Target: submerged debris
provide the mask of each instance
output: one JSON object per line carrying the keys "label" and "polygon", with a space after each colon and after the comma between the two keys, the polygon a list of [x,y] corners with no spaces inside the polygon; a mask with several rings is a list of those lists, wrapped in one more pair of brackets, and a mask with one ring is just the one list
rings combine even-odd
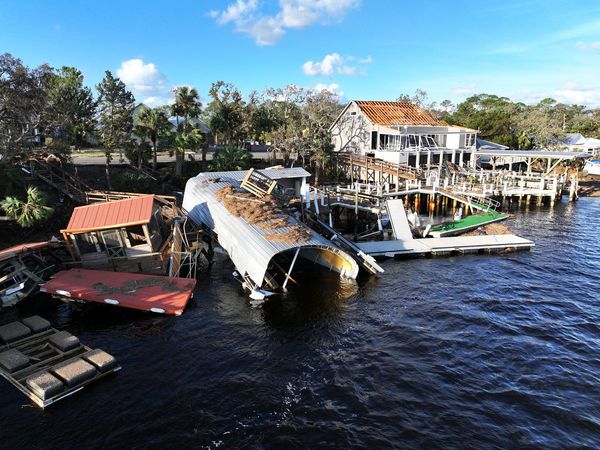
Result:
{"label": "submerged debris", "polygon": [[262,230],[267,230],[272,232],[264,235],[266,239],[277,242],[283,242],[292,244],[304,242],[310,239],[312,233],[308,229],[298,224],[289,225],[289,216],[283,212],[281,206],[276,198],[271,195],[267,195],[260,199],[254,195],[246,192],[236,191],[233,186],[229,185],[215,192],[216,197],[227,209],[230,213],[236,217],[240,217],[250,224],[255,225]]}
{"label": "submerged debris", "polygon": [[462,236],[468,236],[491,235],[503,235],[514,234],[512,230],[507,226],[498,222],[494,222],[496,223],[491,223],[471,231],[467,233],[462,234]]}
{"label": "submerged debris", "polygon": [[105,294],[114,294],[118,293],[123,294],[133,294],[139,289],[155,286],[160,286],[164,291],[171,292],[183,292],[183,290],[178,287],[176,283],[165,277],[151,277],[153,278],[135,279],[127,280],[120,286],[111,286],[102,282],[96,283],[92,286],[94,289]]}

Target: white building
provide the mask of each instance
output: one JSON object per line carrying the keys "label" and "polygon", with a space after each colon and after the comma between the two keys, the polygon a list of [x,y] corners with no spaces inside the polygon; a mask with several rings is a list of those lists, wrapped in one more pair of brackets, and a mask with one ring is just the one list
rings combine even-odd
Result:
{"label": "white building", "polygon": [[566,133],[563,143],[564,148],[570,151],[580,151],[585,152],[592,155],[600,153],[600,139],[592,138],[587,138],[582,135],[578,133]]}
{"label": "white building", "polygon": [[452,126],[436,119],[432,115],[415,105],[397,102],[363,101],[352,101],[343,110],[328,130],[331,132],[335,151],[341,152],[358,153],[382,159],[387,161],[418,166],[438,163],[441,159],[462,165],[471,160],[471,155],[476,149],[477,130],[458,126]]}

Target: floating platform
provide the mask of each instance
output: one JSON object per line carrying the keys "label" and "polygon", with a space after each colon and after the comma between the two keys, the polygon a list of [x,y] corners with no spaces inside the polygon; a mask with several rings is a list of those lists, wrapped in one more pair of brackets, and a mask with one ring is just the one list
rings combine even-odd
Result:
{"label": "floating platform", "polygon": [[379,257],[394,257],[404,255],[412,256],[427,255],[441,255],[518,250],[529,250],[534,246],[534,242],[512,234],[504,235],[463,236],[415,239],[401,239],[381,241],[362,242],[357,244],[366,254]]}
{"label": "floating platform", "polygon": [[175,315],[181,315],[192,295],[196,283],[195,279],[104,271],[84,269],[73,269],[59,272],[49,281],[40,288],[40,292],[45,292],[69,302],[83,302],[87,301],[164,314]]}
{"label": "floating platform", "polygon": [[39,316],[32,316],[19,321],[0,326],[0,341],[3,345],[0,349],[0,374],[42,409],[81,390],[89,384],[120,370],[121,368],[114,357],[99,349],[94,350],[80,343],[78,338],[65,331],[58,331],[51,327],[51,323]]}

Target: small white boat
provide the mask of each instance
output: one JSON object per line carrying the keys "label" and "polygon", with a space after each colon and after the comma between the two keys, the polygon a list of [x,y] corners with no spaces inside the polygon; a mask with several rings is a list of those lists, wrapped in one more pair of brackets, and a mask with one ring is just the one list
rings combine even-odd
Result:
{"label": "small white boat", "polygon": [[585,172],[591,175],[600,175],[600,160],[596,159],[598,160],[591,160],[587,161],[583,169],[583,172]]}

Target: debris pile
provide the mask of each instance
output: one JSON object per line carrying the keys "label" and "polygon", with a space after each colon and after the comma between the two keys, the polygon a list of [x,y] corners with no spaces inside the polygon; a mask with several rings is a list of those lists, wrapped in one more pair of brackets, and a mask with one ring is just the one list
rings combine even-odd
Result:
{"label": "debris pile", "polygon": [[491,235],[502,235],[513,234],[513,231],[507,226],[503,224],[498,222],[494,222],[481,227],[471,231],[462,235],[464,236],[468,236]]}
{"label": "debris pile", "polygon": [[296,243],[306,242],[311,236],[310,230],[298,224],[289,225],[289,217],[282,211],[281,206],[276,198],[271,195],[267,195],[260,199],[252,194],[245,192],[236,191],[234,187],[230,185],[215,192],[216,197],[227,209],[230,213],[236,217],[240,217],[250,224],[255,225],[262,230],[267,230],[271,232],[263,236],[267,239],[275,242]]}

